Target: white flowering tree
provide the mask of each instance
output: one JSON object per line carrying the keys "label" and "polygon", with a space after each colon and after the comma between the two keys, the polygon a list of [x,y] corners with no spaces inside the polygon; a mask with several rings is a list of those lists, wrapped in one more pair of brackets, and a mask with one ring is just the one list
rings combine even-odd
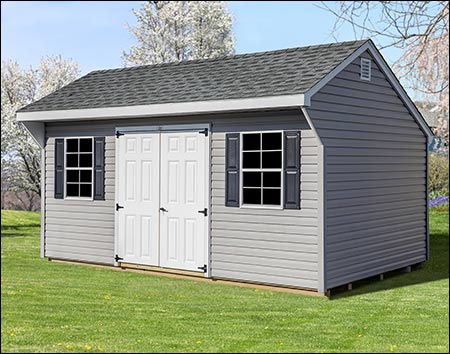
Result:
{"label": "white flowering tree", "polygon": [[150,1],[143,4],[139,10],[132,10],[137,20],[137,24],[133,26],[128,25],[129,30],[134,34],[138,44],[130,48],[129,52],[124,51],[122,55],[123,65],[131,66],[181,61],[191,59],[202,59],[228,55],[234,53],[234,39],[232,31],[232,17],[228,12],[225,1]]}
{"label": "white flowering tree", "polygon": [[[40,149],[26,130],[23,125],[16,121],[16,110],[47,95],[76,79],[80,72],[79,65],[72,60],[65,60],[58,56],[50,56],[42,59],[37,69],[23,70],[16,61],[8,60],[1,63],[1,155],[2,197],[5,190],[17,192],[17,199],[32,198],[36,195],[40,196]],[[32,204],[29,199],[27,205]]]}

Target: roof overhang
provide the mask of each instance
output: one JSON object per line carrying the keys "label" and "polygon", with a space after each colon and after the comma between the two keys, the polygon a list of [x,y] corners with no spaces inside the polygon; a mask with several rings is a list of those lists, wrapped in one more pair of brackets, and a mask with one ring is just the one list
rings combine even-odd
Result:
{"label": "roof overhang", "polygon": [[84,120],[132,118],[147,117],[153,117],[181,115],[189,115],[226,112],[255,110],[300,107],[305,105],[309,105],[309,101],[305,101],[305,97],[304,94],[290,95],[237,99],[218,100],[159,104],[131,106],[96,108],[47,111],[25,112],[17,112],[17,120],[23,122],[57,122],[73,120]]}
{"label": "roof overhang", "polygon": [[382,71],[409,111],[430,141],[433,137],[433,133],[423,117],[402,86],[374,44],[369,40],[362,45],[304,94],[286,95],[250,98],[170,103],[116,107],[44,111],[17,112],[17,120],[24,123],[33,135],[33,131],[41,132],[41,125],[27,124],[33,122],[37,123],[110,119],[156,117],[205,114],[210,113],[221,113],[243,111],[294,108],[298,108],[310,106],[312,97],[316,93],[346,67],[364,52],[368,51],[373,57]]}

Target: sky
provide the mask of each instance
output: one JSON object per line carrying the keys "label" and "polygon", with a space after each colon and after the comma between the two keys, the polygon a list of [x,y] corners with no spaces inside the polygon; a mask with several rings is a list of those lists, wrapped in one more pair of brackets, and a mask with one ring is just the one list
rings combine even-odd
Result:
{"label": "sky", "polygon": [[[135,43],[134,37],[125,26],[136,22],[132,10],[140,7],[139,1],[16,1],[1,1],[1,60],[11,59],[16,61],[24,68],[37,67],[41,57],[60,54],[64,58],[71,58],[79,63],[83,75],[94,70],[122,67],[121,53]],[[320,8],[320,2],[308,1],[293,2],[289,1],[250,1],[246,2],[230,1],[228,7],[234,19],[233,28],[236,42],[235,47],[236,53],[247,53],[335,42],[356,39],[350,26],[343,27],[333,36],[330,32],[334,23],[334,15]],[[400,56],[399,50],[390,48],[382,52],[390,64]]]}

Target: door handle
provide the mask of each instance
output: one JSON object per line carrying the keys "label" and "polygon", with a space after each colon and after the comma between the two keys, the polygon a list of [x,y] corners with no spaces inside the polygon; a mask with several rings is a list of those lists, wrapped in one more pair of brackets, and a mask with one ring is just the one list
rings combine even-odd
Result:
{"label": "door handle", "polygon": [[163,207],[159,207],[161,208],[159,210],[164,212],[168,212],[168,210]]}
{"label": "door handle", "polygon": [[208,214],[208,210],[209,209],[205,208],[202,210],[198,211],[198,213],[200,213],[204,215],[205,216],[209,215]]}
{"label": "door handle", "polygon": [[125,207],[121,206],[117,203],[116,204],[116,211],[120,211],[118,210],[123,208]]}

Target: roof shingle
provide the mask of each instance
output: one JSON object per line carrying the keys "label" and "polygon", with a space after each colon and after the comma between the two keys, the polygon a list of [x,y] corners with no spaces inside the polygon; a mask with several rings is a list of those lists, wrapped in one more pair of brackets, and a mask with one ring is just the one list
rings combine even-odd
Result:
{"label": "roof shingle", "polygon": [[234,99],[297,94],[305,93],[366,41],[354,41],[337,43],[239,55],[212,59],[186,61],[178,63],[168,63],[117,69],[93,71],[51,94],[21,109],[19,112],[46,111],[127,106],[200,101]]}

